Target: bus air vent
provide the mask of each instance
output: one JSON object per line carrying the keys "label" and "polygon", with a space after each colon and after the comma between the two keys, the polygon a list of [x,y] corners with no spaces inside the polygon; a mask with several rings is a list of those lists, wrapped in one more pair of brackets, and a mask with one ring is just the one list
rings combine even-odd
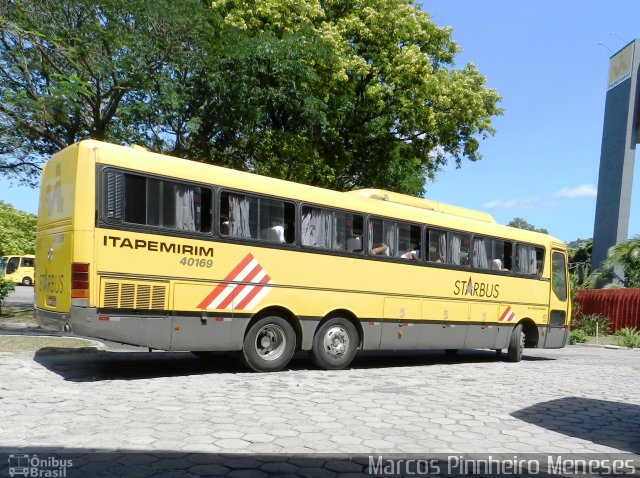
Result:
{"label": "bus air vent", "polygon": [[157,310],[166,310],[167,284],[163,284],[152,282],[146,282],[114,280],[102,280],[101,303],[103,308],[128,309]]}
{"label": "bus air vent", "polygon": [[166,290],[166,286],[153,286],[153,290],[151,306],[152,310],[165,310]]}

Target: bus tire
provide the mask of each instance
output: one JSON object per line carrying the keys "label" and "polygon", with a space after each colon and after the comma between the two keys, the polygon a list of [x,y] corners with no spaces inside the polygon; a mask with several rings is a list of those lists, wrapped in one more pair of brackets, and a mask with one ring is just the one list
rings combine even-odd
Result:
{"label": "bus tire", "polygon": [[448,357],[456,357],[458,354],[458,349],[445,349],[445,355]]}
{"label": "bus tire", "polygon": [[295,352],[296,342],[296,334],[290,323],[281,316],[265,316],[256,321],[249,329],[245,336],[243,344],[242,357],[245,365],[257,372],[274,372],[282,369],[287,365]]}
{"label": "bus tire", "polygon": [[33,282],[31,278],[29,277],[24,277],[21,282],[22,285],[25,286],[32,286],[33,284]]}
{"label": "bus tire", "polygon": [[318,329],[314,335],[311,354],[314,362],[318,367],[327,370],[337,370],[345,368],[351,363],[358,349],[359,339],[358,333],[354,325],[348,320],[341,317],[333,317],[322,324]]}
{"label": "bus tire", "polygon": [[524,343],[524,335],[522,329],[522,324],[518,324],[512,331],[507,352],[507,361],[512,362],[517,362],[521,361],[523,355]]}

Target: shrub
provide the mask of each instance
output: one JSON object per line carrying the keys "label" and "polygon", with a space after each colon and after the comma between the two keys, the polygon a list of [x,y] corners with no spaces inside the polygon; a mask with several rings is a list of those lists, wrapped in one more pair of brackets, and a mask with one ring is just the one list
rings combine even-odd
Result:
{"label": "shrub", "polygon": [[618,330],[615,335],[622,337],[622,343],[627,347],[632,348],[636,348],[640,347],[640,332],[634,327],[625,327]]}
{"label": "shrub", "polygon": [[573,326],[575,330],[582,330],[589,336],[596,336],[596,328],[599,335],[609,335],[611,330],[610,319],[600,314],[587,314],[574,321]]}
{"label": "shrub", "polygon": [[589,337],[589,335],[583,330],[579,329],[571,332],[569,338],[569,344],[584,343],[586,343]]}
{"label": "shrub", "polygon": [[15,290],[15,286],[13,282],[7,281],[3,279],[0,279],[0,315],[2,312],[2,306],[6,298],[9,294]]}

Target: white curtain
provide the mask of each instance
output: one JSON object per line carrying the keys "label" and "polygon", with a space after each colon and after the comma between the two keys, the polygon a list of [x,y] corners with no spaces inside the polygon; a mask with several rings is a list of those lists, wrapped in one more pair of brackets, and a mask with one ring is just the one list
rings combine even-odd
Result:
{"label": "white curtain", "polygon": [[302,243],[307,246],[327,248],[331,248],[333,236],[332,231],[332,212],[316,208],[310,208],[303,213],[302,222]]}
{"label": "white curtain", "polygon": [[487,269],[489,268],[489,264],[486,247],[485,240],[481,238],[474,238],[473,263],[473,268]]}
{"label": "white curtain", "polygon": [[524,274],[532,274],[532,275],[537,273],[536,256],[535,247],[526,245],[517,245],[517,272]]}
{"label": "white curtain", "polygon": [[518,245],[517,250],[518,270],[517,272],[525,274],[529,274],[533,275],[537,273],[536,254],[535,247],[526,245]]}
{"label": "white curtain", "polygon": [[252,236],[250,228],[250,201],[245,197],[229,195],[229,213],[230,233],[232,236],[246,238],[251,238]]}
{"label": "white curtain", "polygon": [[396,228],[394,223],[387,221],[383,221],[384,232],[385,242],[387,246],[386,255],[394,256],[397,252],[396,237]]}
{"label": "white curtain", "polygon": [[176,216],[176,228],[180,230],[195,231],[195,216],[194,191],[189,187],[177,184],[176,187],[176,210],[175,208]]}
{"label": "white curtain", "polygon": [[461,239],[459,235],[455,234],[451,234],[450,247],[451,259],[451,263],[456,265],[460,265],[461,261],[461,256],[460,252],[461,246]]}
{"label": "white curtain", "polygon": [[439,239],[439,248],[438,255],[439,253],[439,258],[443,263],[447,261],[447,248],[446,233],[441,233]]}

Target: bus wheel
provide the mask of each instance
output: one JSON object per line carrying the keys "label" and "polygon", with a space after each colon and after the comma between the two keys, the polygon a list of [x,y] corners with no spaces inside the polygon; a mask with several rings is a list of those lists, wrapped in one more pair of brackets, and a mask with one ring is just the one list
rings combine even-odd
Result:
{"label": "bus wheel", "polygon": [[288,364],[295,350],[296,338],[295,331],[288,321],[278,316],[268,316],[260,319],[251,326],[245,337],[243,345],[243,357],[245,364],[253,370],[259,372],[271,372],[280,370]]}
{"label": "bus wheel", "polygon": [[458,353],[458,349],[445,349],[445,355],[448,357],[456,357]]}
{"label": "bus wheel", "polygon": [[338,370],[347,367],[352,361],[357,351],[359,340],[358,333],[354,325],[349,321],[340,317],[335,317],[328,320],[318,328],[314,336],[312,348],[312,357],[315,364],[319,367],[326,370]]}
{"label": "bus wheel", "polygon": [[24,277],[21,282],[23,286],[31,286],[32,284],[33,283],[31,278],[29,277]]}
{"label": "bus wheel", "polygon": [[507,352],[507,360],[510,362],[518,362],[522,359],[524,346],[524,334],[522,330],[522,324],[518,324],[513,330],[511,335]]}

